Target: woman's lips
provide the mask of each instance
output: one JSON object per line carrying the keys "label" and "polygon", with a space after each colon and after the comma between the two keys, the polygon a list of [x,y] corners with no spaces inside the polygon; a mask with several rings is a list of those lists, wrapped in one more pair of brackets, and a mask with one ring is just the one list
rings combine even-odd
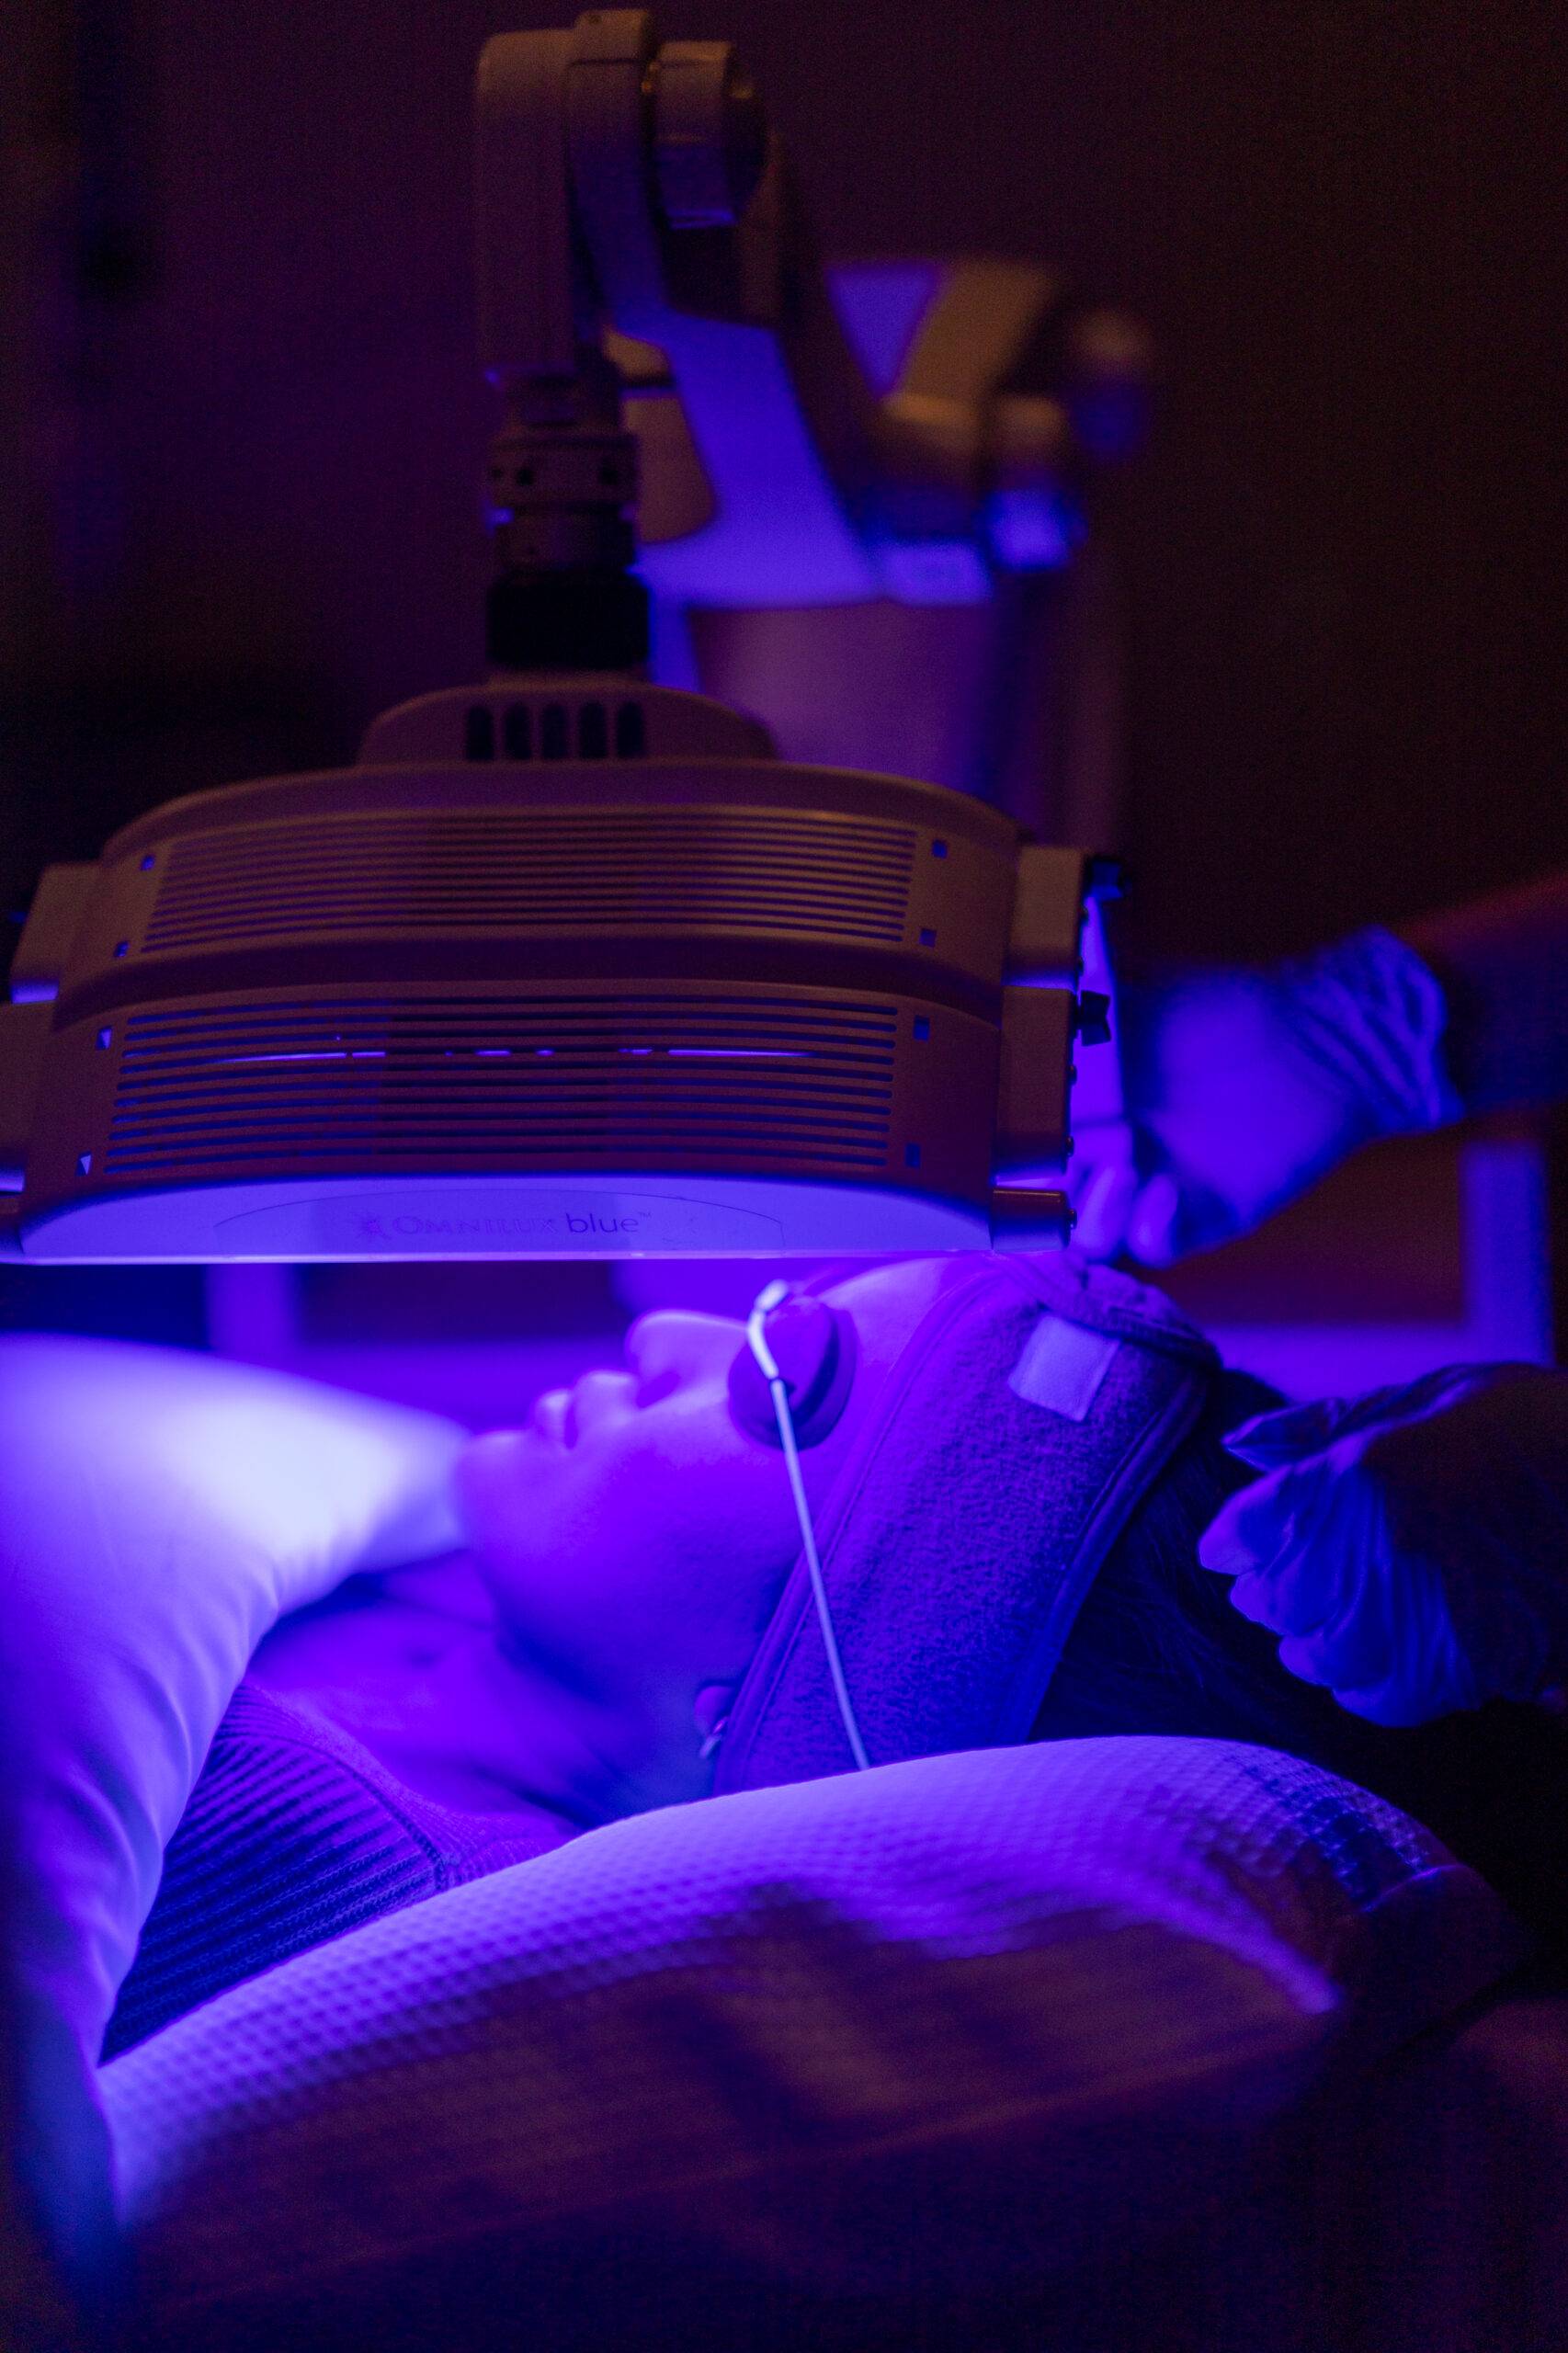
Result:
{"label": "woman's lips", "polygon": [[638,1408],[637,1384],[631,1374],[601,1367],[584,1373],[571,1389],[545,1392],[533,1406],[533,1427],[546,1438],[571,1449]]}
{"label": "woman's lips", "polygon": [[563,1389],[542,1392],[536,1400],[530,1413],[530,1426],[549,1441],[567,1447],[574,1445],[577,1435],[573,1409],[573,1394]]}

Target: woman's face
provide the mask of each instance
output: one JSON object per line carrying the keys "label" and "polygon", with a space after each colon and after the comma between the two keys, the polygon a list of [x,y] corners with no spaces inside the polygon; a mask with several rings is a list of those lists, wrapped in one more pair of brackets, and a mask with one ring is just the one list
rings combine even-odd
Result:
{"label": "woman's face", "polygon": [[[624,1369],[587,1373],[574,1388],[540,1397],[525,1429],[494,1431],[474,1439],[458,1464],[458,1498],[472,1548],[491,1589],[506,1643],[582,1696],[676,1715],[687,1733],[698,1692],[742,1680],[801,1543],[781,1449],[744,1433],[730,1416],[727,1385],[730,1366],[746,1340],[739,1321],[678,1311],[643,1316],[627,1334]],[[810,1502],[817,1511],[885,1375],[960,1260],[903,1261],[838,1285],[825,1296],[853,1317],[859,1347],[854,1387],[843,1418],[827,1438],[801,1458]]]}

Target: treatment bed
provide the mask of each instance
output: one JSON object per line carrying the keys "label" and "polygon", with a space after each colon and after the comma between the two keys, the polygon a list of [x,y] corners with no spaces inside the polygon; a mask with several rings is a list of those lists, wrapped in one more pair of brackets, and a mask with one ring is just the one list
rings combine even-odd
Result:
{"label": "treatment bed", "polygon": [[[179,1510],[145,1440],[114,1450],[137,1354],[53,1339],[4,1342],[0,1476],[6,1494],[0,1668],[8,1698],[0,1827],[20,1864],[8,1953],[21,2029],[11,2147],[66,2268],[92,2288],[121,2259],[129,2343],[199,2353],[473,2353],[730,2343],[907,2353],[1044,2345],[1071,2353],[1558,2353],[1568,2342],[1568,2005],[1489,1888],[1403,1814],[1315,1767],[1230,1742],[1135,1737],[962,1752],[640,1814],[354,1930],[225,1992],[98,2070],[91,2063],[193,1779],[261,1630],[367,1562],[419,1552],[421,1500],[453,1428],[407,1408],[344,1396],[308,1513],[291,1504],[302,1392],[273,1372],[162,1355]],[[40,1398],[68,1368],[79,1476],[39,1441]],[[244,1493],[206,1475],[217,1430],[242,1407],[249,1437]]]}

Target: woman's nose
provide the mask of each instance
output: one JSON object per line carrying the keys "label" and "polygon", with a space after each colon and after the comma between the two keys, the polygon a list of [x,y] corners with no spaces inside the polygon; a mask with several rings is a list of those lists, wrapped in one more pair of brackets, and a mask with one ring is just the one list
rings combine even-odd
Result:
{"label": "woman's nose", "polygon": [[638,1384],[638,1404],[646,1405],[681,1387],[711,1379],[723,1379],[744,1339],[744,1327],[733,1320],[686,1311],[660,1310],[642,1315],[629,1329],[625,1343],[625,1359]]}

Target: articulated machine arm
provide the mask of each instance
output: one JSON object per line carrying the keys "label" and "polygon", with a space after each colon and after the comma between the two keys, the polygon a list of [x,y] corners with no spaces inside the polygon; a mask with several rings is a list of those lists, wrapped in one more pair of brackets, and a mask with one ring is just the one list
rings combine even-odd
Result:
{"label": "articulated machine arm", "polygon": [[719,700],[652,683],[632,516],[644,443],[660,491],[640,571],[675,603],[983,602],[1009,565],[1060,562],[1074,530],[1085,438],[1131,347],[1064,310],[1041,274],[1008,265],[954,271],[879,398],[845,336],[744,74],[723,44],[659,44],[643,11],[586,14],[571,33],[506,36],[486,49],[479,81],[479,229],[483,362],[503,400],[488,470],[497,559],[483,685],[424,697],[381,716],[354,767],[199,792],[139,818],[94,863],[50,868],[40,882],[0,1010],[0,1185],[9,1248],[40,1261],[754,1255],[1041,1247],[1062,1240],[1074,1044],[1092,1042],[1103,1016],[1079,990],[1095,862],[931,781],[778,759],[767,728]]}
{"label": "articulated machine arm", "polygon": [[[691,606],[815,606],[887,597],[917,605],[983,602],[997,573],[1060,564],[1081,532],[1087,460],[1123,447],[1133,428],[1146,357],[1139,331],[1114,314],[1070,303],[1050,272],[1011,261],[954,265],[925,313],[897,383],[882,397],[871,387],[833,304],[781,144],[728,43],[659,42],[649,10],[588,12],[570,33],[502,35],[485,46],[477,80],[481,362],[504,396],[506,421],[493,450],[488,492],[502,570],[491,607],[491,655],[501,667],[528,667],[559,650],[560,580],[546,596],[539,574],[581,566],[580,596],[605,635],[584,654],[626,655],[636,619],[603,591],[630,560],[623,509],[636,490],[632,449],[617,433],[618,375],[630,393],[626,415],[647,449],[652,511],[642,517],[643,574],[660,597]],[[548,602],[555,614],[541,649],[533,619]]]}

